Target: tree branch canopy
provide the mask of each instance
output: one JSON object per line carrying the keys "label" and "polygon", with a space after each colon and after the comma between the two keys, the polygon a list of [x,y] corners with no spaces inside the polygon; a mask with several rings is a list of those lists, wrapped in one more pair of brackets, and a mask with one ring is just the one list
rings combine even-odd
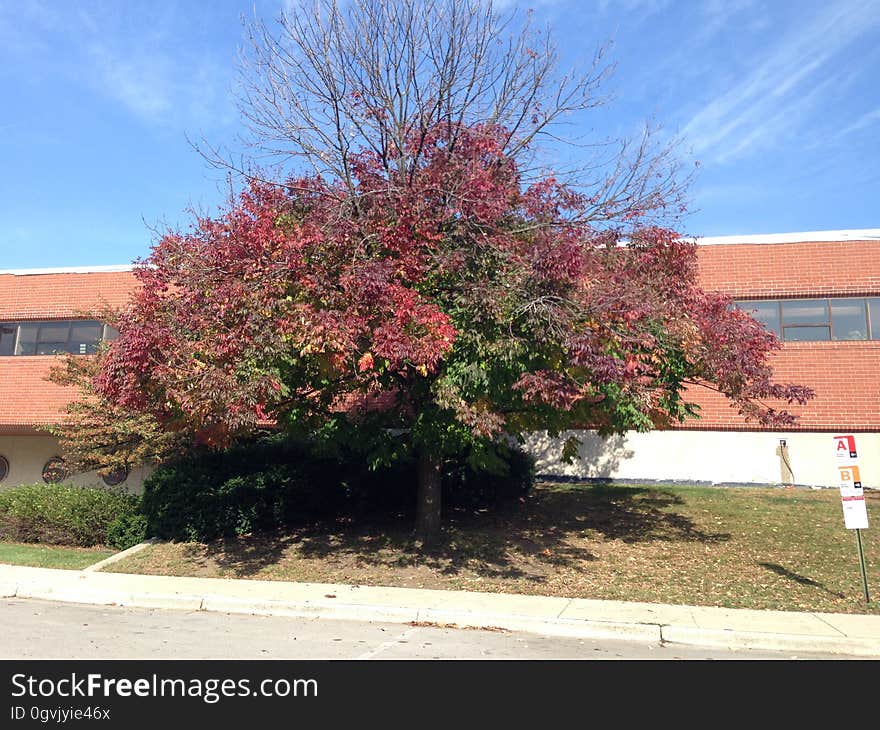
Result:
{"label": "tree branch canopy", "polygon": [[[602,46],[579,67],[563,68],[549,29],[538,28],[531,13],[501,17],[488,0],[355,0],[341,4],[333,0],[318,0],[293,7],[271,25],[257,19],[247,27],[247,45],[240,62],[238,108],[249,133],[244,140],[258,158],[295,168],[295,174],[342,180],[347,196],[354,196],[353,158],[367,149],[377,158],[390,186],[410,186],[427,150],[427,136],[443,125],[449,145],[456,147],[458,130],[485,124],[505,131],[500,147],[505,157],[517,160],[522,177],[545,175],[540,153],[546,143],[565,141],[558,128],[574,122],[589,123],[588,112],[607,103],[602,87],[612,70]],[[571,146],[580,163],[554,173],[594,202],[578,211],[576,222],[587,224],[625,220],[626,215],[651,216],[656,224],[684,212],[686,180],[674,155],[674,146],[659,144],[648,126],[638,139],[591,139],[589,145]]]}
{"label": "tree branch canopy", "polygon": [[696,247],[671,230],[650,226],[628,215],[626,233],[569,223],[591,200],[550,177],[525,185],[514,160],[504,153],[507,129],[484,124],[454,130],[442,123],[425,135],[418,133],[406,145],[422,147],[421,163],[408,186],[388,185],[390,173],[377,153],[365,149],[350,159],[356,202],[340,208],[338,201],[348,195],[346,182],[315,177],[298,179],[285,186],[253,182],[220,219],[200,219],[192,232],[166,234],[137,274],[143,284],[135,305],[119,320],[120,333],[96,382],[100,392],[117,405],[153,413],[164,423],[187,425],[222,444],[271,417],[281,423],[320,423],[343,412],[406,430],[422,445],[438,442],[438,431],[464,442],[541,428],[596,427],[605,432],[649,428],[682,420],[694,411],[683,399],[686,381],[706,381],[733,400],[743,414],[762,423],[790,424],[789,413],[760,406],[760,398],[803,403],[810,394],[804,387],[774,385],[767,357],[779,343],[754,320],[729,306],[728,298],[700,290],[696,275]]}

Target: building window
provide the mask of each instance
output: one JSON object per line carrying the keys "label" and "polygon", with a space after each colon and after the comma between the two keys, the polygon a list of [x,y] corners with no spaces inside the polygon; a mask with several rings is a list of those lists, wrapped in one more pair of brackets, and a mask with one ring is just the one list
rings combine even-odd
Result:
{"label": "building window", "polygon": [[102,341],[114,340],[118,333],[114,328],[93,320],[61,320],[57,321],[0,322],[0,356],[75,354],[94,354]]}
{"label": "building window", "polygon": [[0,356],[10,356],[14,354],[15,345],[17,330],[17,325],[10,323],[0,323]]}
{"label": "building window", "polygon": [[59,457],[53,457],[46,462],[42,471],[42,478],[45,483],[49,484],[53,484],[61,482],[68,478],[69,474],[69,470],[64,460]]}
{"label": "building window", "polygon": [[830,302],[833,339],[838,340],[868,340],[868,322],[866,300],[858,299],[832,299]]}
{"label": "building window", "polygon": [[743,300],[734,303],[736,307],[748,313],[784,341],[880,340],[880,298],[818,298],[813,299],[779,300]]}
{"label": "building window", "polygon": [[3,456],[0,456],[0,482],[4,481],[8,475],[10,466],[7,458]]}
{"label": "building window", "polygon": [[880,340],[880,298],[872,298],[867,300],[869,323],[869,328],[871,339],[876,340]]}
{"label": "building window", "polygon": [[101,473],[102,481],[108,486],[116,486],[126,481],[129,474],[127,467],[117,467],[117,468]]}
{"label": "building window", "polygon": [[787,341],[822,341],[831,339],[831,332],[828,301],[824,300],[794,300],[782,301],[781,305],[783,333],[783,339]]}
{"label": "building window", "polygon": [[742,301],[735,303],[738,308],[748,313],[755,319],[762,323],[766,329],[775,333],[777,337],[781,337],[779,302],[775,301]]}

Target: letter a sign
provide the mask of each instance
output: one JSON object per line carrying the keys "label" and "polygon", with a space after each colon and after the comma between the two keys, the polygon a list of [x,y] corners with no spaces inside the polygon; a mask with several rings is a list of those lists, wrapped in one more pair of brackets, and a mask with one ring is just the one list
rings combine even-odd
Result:
{"label": "letter a sign", "polygon": [[854,436],[850,435],[834,436],[835,452],[836,456],[839,461],[856,461],[857,455]]}

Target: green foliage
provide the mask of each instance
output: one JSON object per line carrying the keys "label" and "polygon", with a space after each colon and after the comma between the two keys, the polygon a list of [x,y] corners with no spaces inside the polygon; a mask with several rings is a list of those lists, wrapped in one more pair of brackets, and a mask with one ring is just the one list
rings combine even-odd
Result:
{"label": "green foliage", "polygon": [[220,451],[202,451],[158,468],[145,482],[142,508],[152,535],[168,539],[204,541],[226,536],[279,529],[299,518],[325,513],[346,499],[347,483],[345,465],[334,457],[317,454],[299,442],[279,437],[271,437]]}
{"label": "green foliage", "polygon": [[134,515],[138,507],[138,498],[116,490],[82,487],[65,484],[37,484],[14,487],[0,492],[0,539],[14,541],[83,546],[108,544],[108,526],[124,517]]}
{"label": "green foliage", "polygon": [[143,514],[123,513],[111,522],[108,526],[106,544],[118,550],[124,550],[145,541],[148,536],[148,520]]}
{"label": "green foliage", "polygon": [[[181,452],[187,444],[187,434],[165,428],[153,415],[107,401],[95,391],[95,384],[108,350],[103,346],[96,355],[84,358],[78,355],[68,355],[50,370],[49,379],[57,385],[76,388],[81,396],[67,405],[63,422],[40,427],[57,438],[68,466],[78,472],[97,470],[104,473],[119,469],[129,469],[133,465],[156,463]],[[115,322],[115,316],[109,311],[99,316],[102,321]]]}
{"label": "green foliage", "polygon": [[447,462],[444,474],[444,486],[447,500],[454,505],[489,504],[523,497],[527,495],[535,481],[535,463],[533,457],[521,450],[500,443],[493,448],[485,447],[473,450],[466,461],[452,459]]}
{"label": "green foliage", "polygon": [[577,458],[582,442],[576,436],[570,436],[565,439],[563,446],[561,460],[564,463],[572,463]]}
{"label": "green foliage", "polygon": [[[343,447],[336,437],[327,442],[297,440],[278,435],[232,447],[221,452],[207,450],[159,467],[146,481],[141,508],[146,521],[145,533],[166,539],[204,542],[228,536],[269,532],[313,520],[380,514],[404,516],[413,512],[415,505],[416,460],[393,452],[389,446],[387,461],[374,459],[375,453]],[[492,448],[485,446],[446,460],[443,476],[444,497],[449,507],[468,506],[524,496],[534,480],[534,465],[530,457],[511,447],[502,445]]]}

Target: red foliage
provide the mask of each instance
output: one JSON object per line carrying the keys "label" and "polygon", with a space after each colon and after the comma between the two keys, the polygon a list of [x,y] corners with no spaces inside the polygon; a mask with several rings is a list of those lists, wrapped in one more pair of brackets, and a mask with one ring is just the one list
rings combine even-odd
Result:
{"label": "red foliage", "polygon": [[[811,395],[804,387],[775,385],[766,358],[778,343],[752,319],[730,308],[728,300],[697,288],[695,248],[672,231],[641,226],[639,214],[604,222],[602,228],[571,224],[579,210],[597,203],[550,178],[523,187],[515,162],[502,154],[504,131],[487,125],[453,130],[442,124],[422,140],[422,166],[398,175],[370,153],[356,157],[357,197],[346,196],[341,186],[316,178],[292,180],[284,186],[253,182],[223,217],[199,219],[191,231],[166,234],[136,271],[143,288],[119,324],[120,333],[97,380],[98,391],[118,405],[155,414],[166,424],[197,429],[209,443],[224,443],[237,432],[292,408],[316,414],[362,395],[393,391],[402,397],[385,399],[386,407],[411,417],[429,402],[480,436],[542,424],[540,420],[513,422],[505,413],[543,405],[564,413],[586,405],[598,423],[623,428],[639,424],[606,407],[624,401],[654,424],[674,416],[668,398],[690,380],[709,383],[734,400],[745,414],[764,423],[786,424],[792,416],[757,403],[768,398],[802,402]],[[478,389],[460,373],[469,362],[489,379]]]}

